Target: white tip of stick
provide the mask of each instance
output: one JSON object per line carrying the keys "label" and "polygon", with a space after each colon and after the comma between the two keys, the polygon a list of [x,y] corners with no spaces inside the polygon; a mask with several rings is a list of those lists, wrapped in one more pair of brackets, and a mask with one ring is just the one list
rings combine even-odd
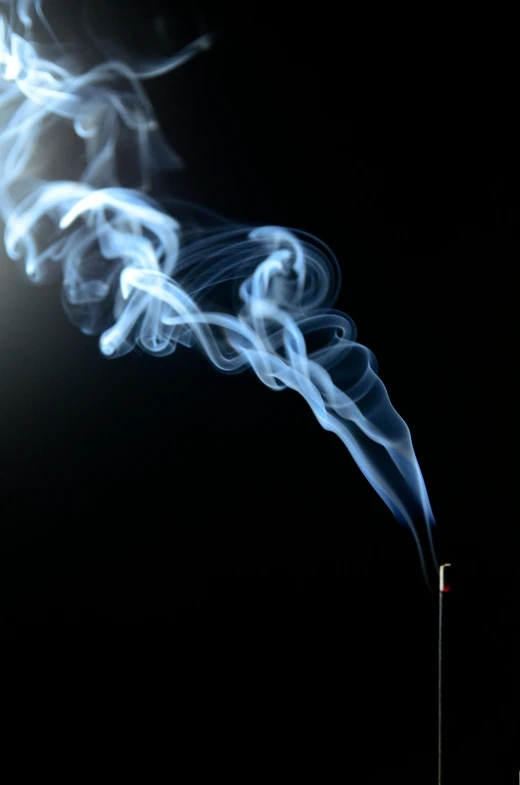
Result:
{"label": "white tip of stick", "polygon": [[445,568],[452,566],[450,563],[445,563],[440,566],[439,579],[439,588],[440,592],[450,592],[450,586],[446,583],[445,578]]}

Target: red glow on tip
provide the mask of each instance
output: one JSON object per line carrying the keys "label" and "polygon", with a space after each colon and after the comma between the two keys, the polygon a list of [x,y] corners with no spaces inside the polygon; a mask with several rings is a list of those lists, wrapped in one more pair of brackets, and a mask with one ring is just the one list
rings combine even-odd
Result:
{"label": "red glow on tip", "polygon": [[451,591],[451,589],[450,585],[446,584],[445,584],[442,590],[442,592],[447,593]]}

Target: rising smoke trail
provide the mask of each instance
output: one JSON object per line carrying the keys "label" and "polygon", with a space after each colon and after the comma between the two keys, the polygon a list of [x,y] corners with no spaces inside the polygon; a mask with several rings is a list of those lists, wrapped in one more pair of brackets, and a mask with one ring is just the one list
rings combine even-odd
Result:
{"label": "rising smoke trail", "polygon": [[[201,348],[216,367],[229,373],[251,368],[263,383],[275,390],[290,388],[303,395],[322,427],[335,433],[347,447],[362,472],[399,522],[411,528],[427,583],[427,570],[418,525],[424,528],[435,568],[436,562],[432,541],[434,519],[407,425],[392,407],[372,353],[355,341],[355,328],[348,316],[331,309],[339,286],[339,269],[330,251],[312,236],[272,225],[246,230],[215,221],[194,235],[149,196],[155,172],[175,168],[181,163],[162,135],[140,80],[176,67],[210,44],[205,35],[156,68],[139,71],[114,58],[82,69],[77,59],[58,43],[43,14],[40,1],[0,0],[0,140],[0,214],[5,224],[5,247],[11,259],[21,262],[28,278],[39,284],[62,277],[63,304],[73,321],[86,333],[98,335],[101,354],[117,358],[137,346],[155,355],[170,355],[179,343]],[[224,284],[240,281],[237,313],[214,308]],[[56,179],[67,145],[76,150],[67,167],[67,179]],[[125,187],[122,172],[126,160],[133,160],[135,187]],[[307,337],[312,333],[320,348],[309,351]],[[36,41],[37,24],[51,42]]]}

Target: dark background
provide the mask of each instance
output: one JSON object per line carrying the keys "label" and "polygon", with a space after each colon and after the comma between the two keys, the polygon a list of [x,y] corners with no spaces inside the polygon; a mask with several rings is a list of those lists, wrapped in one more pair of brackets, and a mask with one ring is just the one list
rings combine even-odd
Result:
{"label": "dark background", "polygon": [[[197,743],[204,725],[216,751],[201,743],[193,764],[206,757],[216,771],[249,781],[251,771],[291,778],[306,773],[314,781],[435,783],[437,740],[437,599],[424,586],[411,534],[397,524],[334,436],[321,430],[303,401],[289,391],[276,395],[251,375],[225,377],[188,349],[162,360],[135,354],[113,361],[102,360],[95,341],[76,331],[61,309],[58,288],[32,289],[4,258],[0,273],[0,450],[2,525],[0,560],[2,630],[8,651],[20,644],[38,668],[44,652],[61,668],[83,656],[71,683],[106,685],[106,700],[117,682],[130,715],[141,692],[169,751],[176,720]],[[343,287],[338,306],[355,318],[359,340],[374,351],[393,404],[409,423],[438,524],[438,560],[453,563],[445,610],[445,782],[516,782],[518,686],[518,534],[514,517],[506,510],[502,450],[493,432],[509,432],[511,414],[501,345],[518,252],[519,199],[514,51],[506,44],[507,19],[492,29],[486,20],[355,12],[326,3],[297,12],[269,2],[241,7],[154,3],[106,5],[100,24],[116,18],[121,42],[132,48],[139,30],[143,53],[165,54],[207,30],[215,32],[215,47],[179,70],[146,84],[160,121],[187,168],[171,178],[176,192],[238,221],[302,227],[331,245],[343,269]],[[195,719],[180,712],[177,696],[188,688]],[[150,21],[159,14],[170,40],[153,35]]]}

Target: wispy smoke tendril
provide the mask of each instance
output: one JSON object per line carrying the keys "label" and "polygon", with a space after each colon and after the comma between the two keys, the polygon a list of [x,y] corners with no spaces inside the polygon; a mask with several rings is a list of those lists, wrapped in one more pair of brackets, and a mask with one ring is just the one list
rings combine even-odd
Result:
{"label": "wispy smoke tendril", "polygon": [[[64,305],[75,322],[87,333],[98,334],[101,353],[116,358],[137,346],[155,355],[171,354],[179,344],[200,347],[216,367],[229,373],[251,368],[264,384],[275,390],[290,388],[303,395],[322,427],[339,436],[370,483],[401,523],[408,526],[415,537],[425,575],[426,568],[418,526],[422,526],[430,542],[434,520],[423,479],[413,448],[408,427],[392,406],[371,352],[355,341],[355,326],[347,316],[331,309],[339,284],[339,269],[330,251],[312,236],[275,226],[247,229],[216,222],[195,236],[184,235],[184,226],[149,196],[155,171],[179,166],[180,160],[163,137],[139,77],[151,77],[114,58],[83,70],[63,47],[35,42],[33,18],[47,27],[39,2],[1,0],[0,38],[0,213],[5,223],[5,246],[9,256],[23,265],[29,279],[39,283],[62,277]],[[215,307],[222,284],[238,283],[239,302],[235,312]],[[157,69],[157,73],[176,67],[209,45],[204,36]],[[64,164],[66,145],[78,145],[65,180],[55,177]],[[125,187],[121,149],[132,163],[133,187]]]}

